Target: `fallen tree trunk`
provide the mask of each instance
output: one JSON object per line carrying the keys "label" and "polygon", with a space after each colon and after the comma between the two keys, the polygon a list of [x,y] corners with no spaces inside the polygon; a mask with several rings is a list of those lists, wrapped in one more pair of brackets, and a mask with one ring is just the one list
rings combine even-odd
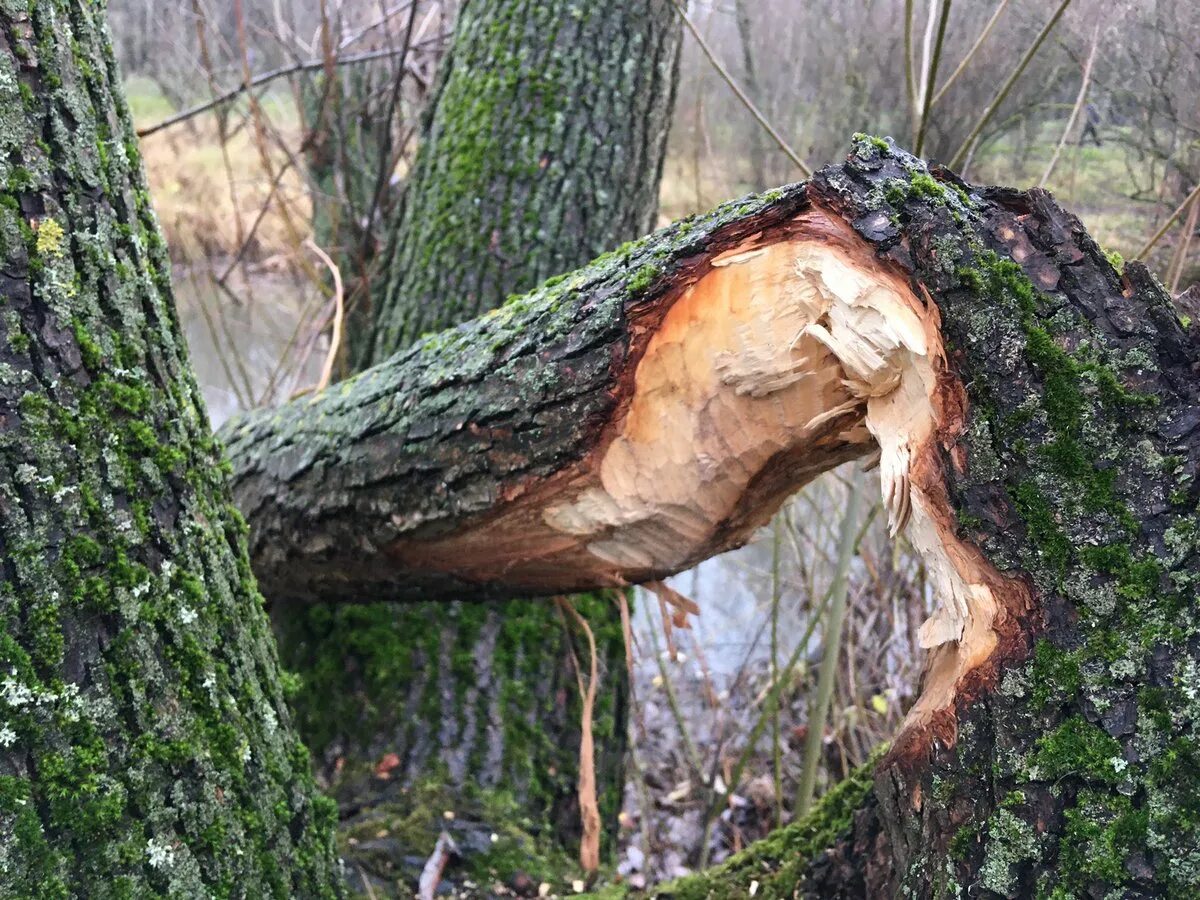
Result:
{"label": "fallen tree trunk", "polygon": [[[755,381],[754,364],[793,366],[787,345],[804,323],[800,309],[771,322],[772,308],[799,257],[827,243],[907,292],[836,219],[811,204],[805,186],[794,187],[673,226],[464,326],[441,333],[317,397],[233,422],[223,433],[234,465],[239,503],[254,525],[255,572],[271,598],[343,599],[352,594],[400,599],[434,596],[548,594],[645,580],[679,570],[743,540],[804,478],[871,448],[860,406],[842,382],[835,357],[807,338],[804,347],[820,356],[807,376],[764,373],[790,382],[784,391]],[[731,296],[762,279],[750,302],[731,310]],[[769,422],[758,422],[761,407],[781,408]]]}
{"label": "fallen tree trunk", "polygon": [[[314,160],[328,187],[314,214],[314,228],[337,226],[320,245],[344,248],[341,272],[348,289],[344,356],[358,369],[388,359],[426,333],[457,325],[653,227],[682,27],[670,0],[634,0],[582,5],[574,0],[492,0],[461,4],[399,204],[368,224],[374,181],[391,175],[389,141],[365,140],[393,119],[361,111],[366,93],[340,73],[313,93],[332,102]],[[373,604],[371,595],[292,607],[274,618],[283,664],[300,678],[292,703],[303,736],[342,812],[341,849],[354,883],[371,876],[380,894],[432,853],[447,808],[457,810],[451,833],[463,850],[442,885],[476,879],[490,857],[502,866],[515,860],[508,846],[485,839],[511,820],[538,837],[543,859],[518,858],[526,878],[552,878],[549,855],[579,856],[589,795],[578,788],[592,778],[606,852],[615,844],[626,754],[627,666],[618,604],[609,591],[571,597],[596,641],[599,682],[585,749],[577,670],[590,665],[590,644],[555,604],[518,598],[492,604],[453,599]],[[412,827],[416,798],[430,782],[444,787],[438,803],[422,802],[432,815],[423,836]],[[377,224],[381,266],[366,265],[374,251],[361,228]],[[373,838],[406,821],[404,843]],[[481,845],[460,831],[468,823],[485,838]],[[585,171],[586,190],[570,189]]]}
{"label": "fallen tree trunk", "polygon": [[271,595],[285,598],[303,586],[334,597],[363,582],[375,593],[556,592],[659,577],[740,542],[807,478],[849,458],[879,451],[882,491],[893,524],[924,557],[942,606],[921,632],[930,653],[922,693],[860,808],[822,839],[811,867],[793,860],[794,891],[824,897],[903,892],[907,896],[1193,896],[1200,887],[1200,674],[1200,637],[1196,629],[1198,358],[1162,289],[1140,264],[1117,271],[1079,224],[1045,193],[971,188],[876,139],[863,138],[848,161],[794,186],[674,226],[460,329],[439,335],[332,392],[236,426],[231,435],[239,501],[252,520],[256,569]]}

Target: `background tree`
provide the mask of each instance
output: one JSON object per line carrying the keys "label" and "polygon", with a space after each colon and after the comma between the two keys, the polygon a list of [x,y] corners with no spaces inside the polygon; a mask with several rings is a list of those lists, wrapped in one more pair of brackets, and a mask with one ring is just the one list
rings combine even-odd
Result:
{"label": "background tree", "polygon": [[[360,254],[368,195],[386,188],[395,152],[385,120],[373,129],[351,117],[349,143],[326,139],[350,165],[321,165],[325,183],[356,189],[330,192],[317,208],[350,286],[350,343],[359,366],[388,358],[424,332],[450,327],[652,228],[674,95],[680,24],[669,1],[625,2],[581,8],[572,2],[532,3],[465,3],[429,107],[418,152],[396,215],[380,222],[379,246],[386,246],[382,275],[366,267],[372,254]],[[285,606],[275,614],[284,661],[302,680],[295,701],[301,727],[347,817],[345,855],[366,872],[392,882],[402,861],[428,855],[445,823],[443,808],[455,808],[457,832],[479,831],[486,842],[499,816],[524,821],[548,844],[574,853],[582,831],[579,801],[581,700],[576,672],[587,678],[590,650],[582,630],[552,605],[537,601],[474,602],[465,588],[462,603]],[[613,595],[573,597],[596,640],[601,678],[592,715],[595,774],[606,848],[610,850],[624,783],[628,679],[619,612]],[[416,842],[357,840],[423,815],[427,832]],[[310,87],[310,98],[349,102],[338,72],[334,84]],[[501,813],[482,802],[499,794],[509,801]],[[359,96],[368,82],[354,76]],[[402,90],[379,91],[395,101]],[[406,20],[398,41],[408,41]],[[304,597],[273,596],[280,603]]]}

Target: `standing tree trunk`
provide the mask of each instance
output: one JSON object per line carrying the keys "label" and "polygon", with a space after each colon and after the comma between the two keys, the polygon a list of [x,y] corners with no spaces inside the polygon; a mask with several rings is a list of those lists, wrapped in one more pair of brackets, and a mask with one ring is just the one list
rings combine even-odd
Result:
{"label": "standing tree trunk", "polygon": [[443,63],[424,136],[391,238],[383,288],[372,314],[373,328],[357,336],[353,355],[358,368],[382,362],[423,335],[475,317],[547,279],[570,270],[653,227],[667,133],[673,108],[680,32],[679,19],[670,0],[629,0],[583,4],[562,0],[467,0],[460,12],[452,45]]}
{"label": "standing tree trunk", "polygon": [[289,580],[310,575],[327,585],[399,583],[442,597],[470,585],[544,593],[660,577],[744,540],[800,483],[850,457],[876,453],[889,520],[924,558],[941,607],[920,631],[930,653],[920,696],[886,757],[828,795],[813,814],[720,868],[660,889],[664,897],[1193,897],[1200,893],[1200,675],[1200,632],[1194,609],[1200,574],[1200,352],[1184,331],[1165,292],[1139,263],[1117,272],[1080,225],[1044,192],[971,187],[875,138],[860,137],[849,160],[798,184],[679,223],[456,330],[430,338],[337,391],[235,426],[232,447],[239,500],[256,525],[252,556],[263,578],[285,594]]}
{"label": "standing tree trunk", "polygon": [[245,524],[230,501],[227,473],[190,370],[174,308],[167,258],[152,210],[100,3],[47,2],[6,4],[0,15],[0,173],[0,305],[0,529],[4,571],[0,594],[0,895],[7,897],[335,897],[332,804],[317,795],[285,702],[274,644],[247,559]]}
{"label": "standing tree trunk", "polygon": [[[348,335],[359,365],[389,357],[427,330],[441,330],[504,303],[505,298],[647,231],[653,223],[675,82],[681,23],[668,0],[579,5],[570,0],[471,2],[461,10],[401,208],[390,230],[383,276],[373,276],[380,307],[352,318]],[[581,838],[580,777],[581,704],[575,671],[589,672],[589,643],[552,604],[523,600],[486,604],[465,588],[455,603],[281,606],[275,616],[284,663],[302,679],[295,702],[302,731],[343,810],[344,855],[385,889],[399,880],[411,881],[445,825],[443,809],[456,811],[453,828],[470,863],[447,874],[515,877],[510,865],[488,873],[489,835],[505,820],[523,821],[553,855],[571,859]],[[573,597],[596,640],[601,682],[592,721],[598,801],[605,845],[612,845],[623,791],[628,687],[620,620],[614,594]],[[540,880],[555,874],[553,863],[519,859],[521,874]],[[302,590],[267,594],[276,602],[319,599]],[[383,599],[391,592],[381,585],[351,599]],[[404,830],[405,839],[375,837]],[[425,828],[401,828],[418,817]]]}

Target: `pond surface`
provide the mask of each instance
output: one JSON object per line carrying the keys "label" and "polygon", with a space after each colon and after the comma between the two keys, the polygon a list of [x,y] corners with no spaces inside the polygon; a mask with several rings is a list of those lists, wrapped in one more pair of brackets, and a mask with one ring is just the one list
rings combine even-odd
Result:
{"label": "pond surface", "polygon": [[220,286],[212,269],[176,267],[173,276],[177,306],[194,371],[204,395],[214,430],[240,409],[277,402],[297,390],[317,382],[328,343],[324,335],[313,339],[312,330],[320,299],[308,280],[269,272],[231,283],[228,291]]}

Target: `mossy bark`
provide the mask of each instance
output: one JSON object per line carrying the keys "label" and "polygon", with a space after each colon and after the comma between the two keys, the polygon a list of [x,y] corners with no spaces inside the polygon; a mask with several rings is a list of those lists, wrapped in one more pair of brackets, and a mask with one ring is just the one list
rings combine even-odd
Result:
{"label": "mossy bark", "polygon": [[0,582],[0,897],[326,897],[340,893],[333,839],[334,805],[318,796],[285,700],[276,650],[247,558],[245,524],[230,501],[227,467],[210,430],[176,318],[165,247],[152,210],[100,3],[54,0],[31,3],[0,3],[0,183],[0,531],[4,567]]}
{"label": "mossy bark", "polygon": [[444,61],[423,138],[386,257],[385,284],[371,311],[373,328],[355,337],[354,361],[359,368],[382,362],[421,336],[478,316],[511,294],[525,291],[652,228],[673,102],[681,30],[677,14],[670,0],[623,0],[607,3],[579,3],[568,0],[466,0],[460,11],[451,48]]}
{"label": "mossy bark", "polygon": [[662,889],[663,897],[739,898],[760,878],[767,897],[1188,898],[1200,894],[1200,703],[1200,645],[1195,608],[1200,569],[1197,470],[1200,460],[1200,361],[1195,332],[1186,335],[1165,292],[1140,263],[1117,270],[1075,220],[1041,190],[970,189],[942,170],[929,175],[912,158],[864,141],[848,165],[817,174],[811,190],[931,293],[969,403],[963,433],[944,447],[943,471],[960,530],[992,563],[1028,584],[1035,604],[1008,627],[999,651],[979,673],[959,684],[956,704],[937,726],[911,735],[878,765],[872,790],[824,849],[806,847],[807,865],[781,885],[768,868],[742,866],[734,883],[721,871]]}
{"label": "mossy bark", "polygon": [[234,470],[236,500],[251,524],[252,563],[266,595],[274,601],[352,604],[367,597],[448,600],[465,594],[500,599],[522,590],[561,593],[598,588],[594,574],[563,567],[544,574],[551,579],[541,586],[518,580],[512,571],[496,571],[485,581],[466,580],[395,552],[397,543],[429,541],[487,519],[508,501],[594,452],[631,387],[638,357],[655,325],[679,292],[709,270],[713,258],[761,232],[783,231],[809,204],[806,185],[796,185],[725,205],[630,243],[475,320],[424,339],[385,362],[312,397],[234,418],[222,430]]}
{"label": "mossy bark", "polygon": [[953,713],[903,740],[875,775],[881,830],[867,870],[905,896],[1098,897],[1191,897],[1200,892],[1200,780],[1196,776],[1200,715],[1196,689],[1200,644],[1195,608],[1200,572],[1197,469],[1200,464],[1200,354],[1181,326],[1167,294],[1142,265],[1130,263],[1119,273],[1082,226],[1045,192],[969,188],[941,169],[929,174],[912,158],[864,140],[848,164],[814,178],[812,196],[838,211],[881,255],[907,270],[937,303],[952,370],[963,385],[967,406],[961,432],[942,447],[942,475],[963,536],[998,568],[1024,581],[1032,594],[1031,608],[998,625],[999,645],[988,662],[958,684]]}
{"label": "mossy bark", "polygon": [[[858,897],[1193,897],[1200,891],[1200,704],[1200,627],[1196,623],[1200,439],[1200,353],[1155,279],[1138,263],[1117,270],[1080,225],[1044,192],[971,187],[875,138],[861,138],[846,163],[822,170],[813,180],[670,227],[473,323],[433,338],[329,395],[240,427],[237,452],[255,457],[240,485],[289,529],[320,478],[363,524],[371,520],[370,495],[386,514],[365,532],[380,547],[405,531],[466,529],[503,501],[505,479],[542,481],[595,446],[637,345],[630,317],[644,324],[717,256],[752,233],[766,234],[817,206],[848,224],[879,259],[938,307],[949,395],[961,399],[933,460],[959,535],[1018,586],[996,622],[996,646],[955,686],[949,706],[899,735],[859,807],[826,827],[784,884],[741,870],[769,896]],[[344,552],[357,571],[370,570],[370,548],[286,547],[287,528],[265,538],[290,566],[318,568]],[[744,897],[750,885],[715,876],[689,885],[687,896]],[[405,575],[433,590],[454,590],[444,575]],[[349,423],[370,419],[361,442],[344,443]],[[282,498],[300,486],[292,513]],[[521,423],[537,420],[536,438]]]}
{"label": "mossy bark", "polygon": [[[427,330],[441,330],[501,304],[510,292],[526,289],[652,227],[671,108],[681,24],[667,0],[591,4],[470,0],[460,10],[450,53],[444,60],[400,211],[382,230],[391,234],[382,273],[369,272],[372,290],[358,296],[347,333],[356,363],[389,358]],[[552,605],[522,600],[483,606],[464,588],[450,605],[418,602],[425,595],[414,585],[412,603],[289,607],[276,615],[284,662],[302,681],[296,701],[300,724],[345,815],[347,833],[370,821],[394,820],[402,792],[434,782],[451,787],[461,803],[471,803],[477,791],[506,793],[510,811],[550,848],[575,854],[581,825],[577,794],[581,706],[574,667],[588,669],[588,644]],[[627,678],[618,609],[611,593],[573,598],[597,638],[601,682],[593,726],[596,772],[606,851],[615,834],[624,776]],[[344,846],[347,857],[384,882],[411,875],[397,858],[427,852],[444,822],[436,816],[426,839],[390,854]],[[318,176],[344,179],[341,189],[363,193],[375,172],[319,167]],[[369,264],[362,235],[353,235],[358,247],[342,247],[348,284]],[[272,601],[332,599],[311,586],[282,589],[266,586]],[[378,136],[354,124],[351,145],[378,160]],[[387,599],[391,588],[359,585],[359,599]]]}

